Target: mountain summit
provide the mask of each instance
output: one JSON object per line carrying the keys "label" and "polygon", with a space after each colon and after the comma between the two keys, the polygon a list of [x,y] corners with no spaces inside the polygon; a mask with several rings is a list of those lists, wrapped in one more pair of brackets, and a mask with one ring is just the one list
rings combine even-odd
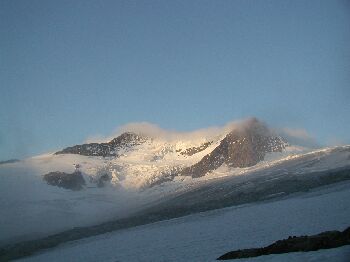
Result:
{"label": "mountain summit", "polygon": [[[53,154],[49,153],[14,162],[0,164],[0,191],[5,201],[0,201],[0,210],[6,210],[1,218],[3,227],[0,236],[0,243],[9,243],[9,249],[0,248],[0,257],[12,255],[14,259],[19,254],[27,254],[47,247],[47,241],[53,246],[69,241],[128,227],[132,227],[201,212],[269,200],[286,199],[293,194],[326,188],[327,193],[338,192],[338,188],[330,190],[331,186],[344,189],[350,179],[350,145],[313,150],[285,139],[258,119],[254,118],[244,121],[231,123],[222,128],[213,128],[185,133],[162,130],[155,126],[143,124],[125,127],[126,132],[104,142],[78,145],[66,148]],[[335,212],[346,209],[347,201],[343,202],[344,206],[335,208]],[[341,192],[338,200],[347,199]],[[12,246],[19,239],[35,241],[19,242]],[[43,239],[35,240],[38,234],[42,234]],[[321,206],[331,206],[317,200]],[[335,198],[331,197],[328,203],[333,203]],[[242,217],[243,221],[247,218],[246,213]],[[349,216],[343,215],[345,222]],[[288,207],[282,212],[289,212]]]}
{"label": "mountain summit", "polygon": [[190,175],[193,177],[199,177],[204,175],[208,172],[213,171],[225,163],[230,167],[236,167],[241,168],[253,166],[264,159],[266,153],[277,152],[281,152],[288,145],[281,137],[274,134],[261,122],[255,118],[249,120],[242,126],[232,131],[228,134],[226,136],[214,150],[205,156],[197,163],[181,171],[183,175]]}
{"label": "mountain summit", "polygon": [[[253,166],[262,161],[267,153],[278,152],[282,152],[287,145],[286,141],[272,131],[262,122],[255,118],[251,118],[218,133],[218,134],[210,136],[204,133],[199,137],[188,138],[184,142],[183,137],[179,136],[175,139],[171,141],[167,141],[158,136],[150,137],[132,132],[126,132],[106,143],[94,143],[78,145],[66,148],[61,151],[55,153],[56,155],[67,154],[74,154],[86,156],[112,157],[119,163],[114,163],[115,169],[126,173],[122,177],[130,174],[130,168],[134,174],[138,172],[138,165],[142,171],[142,176],[149,176],[150,171],[152,173],[150,181],[147,185],[153,185],[172,180],[177,176],[184,176],[201,177],[225,164],[230,168],[243,168]],[[111,175],[108,176],[112,179]]]}

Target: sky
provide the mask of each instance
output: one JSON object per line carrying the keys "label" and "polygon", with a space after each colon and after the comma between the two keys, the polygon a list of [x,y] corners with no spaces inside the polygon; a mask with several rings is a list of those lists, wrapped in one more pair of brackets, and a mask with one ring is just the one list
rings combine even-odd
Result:
{"label": "sky", "polygon": [[132,122],[152,122],[166,129],[186,131],[213,126],[221,126],[230,121],[254,116],[275,127],[301,130],[325,145],[350,143],[350,1],[346,0],[281,0],[254,1],[248,0],[148,1],[30,0],[1,0],[0,8],[0,160],[26,157],[58,149],[83,142],[89,137],[110,134],[119,126]]}

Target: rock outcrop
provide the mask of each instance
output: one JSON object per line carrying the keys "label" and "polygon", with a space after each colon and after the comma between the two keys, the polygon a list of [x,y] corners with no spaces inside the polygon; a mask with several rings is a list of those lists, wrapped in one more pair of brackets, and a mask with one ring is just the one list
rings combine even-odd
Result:
{"label": "rock outcrop", "polygon": [[72,146],[66,148],[61,151],[56,152],[55,154],[76,154],[88,156],[116,157],[118,156],[118,152],[123,149],[128,149],[146,142],[147,138],[136,134],[131,132],[126,132],[115,138],[109,142],[105,143],[92,143]]}
{"label": "rock outcrop", "polygon": [[210,146],[213,142],[214,141],[209,141],[211,142],[206,142],[201,145],[197,147],[194,147],[188,148],[183,151],[182,150],[178,150],[178,152],[182,152],[179,154],[184,155],[191,156],[204,150]]}
{"label": "rock outcrop", "polygon": [[258,162],[264,160],[266,153],[275,152],[281,152],[287,145],[285,141],[280,137],[274,134],[261,122],[254,118],[251,120],[244,126],[229,133],[212,152],[202,158],[198,163],[186,168],[181,171],[181,175],[189,175],[193,177],[198,177],[203,176],[207,173],[216,169],[224,163],[231,167],[237,167],[242,168],[256,165]]}
{"label": "rock outcrop", "polygon": [[85,181],[80,171],[76,170],[75,172],[71,173],[60,172],[58,171],[48,173],[43,176],[43,180],[47,182],[49,185],[61,187],[66,189],[75,190],[80,190],[85,185]]}
{"label": "rock outcrop", "polygon": [[294,236],[290,236],[288,239],[280,240],[266,247],[260,248],[255,248],[232,251],[221,256],[216,260],[225,260],[245,258],[254,257],[265,255],[286,253],[293,252],[302,252],[315,251],[321,249],[325,249],[334,248],[350,244],[350,226],[347,229],[341,232],[337,231],[327,231],[316,235],[308,236],[302,236],[298,237]]}

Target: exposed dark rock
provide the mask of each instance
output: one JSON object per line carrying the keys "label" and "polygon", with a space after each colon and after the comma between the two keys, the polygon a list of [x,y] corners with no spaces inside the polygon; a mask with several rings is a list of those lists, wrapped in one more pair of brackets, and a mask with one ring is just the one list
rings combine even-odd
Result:
{"label": "exposed dark rock", "polygon": [[100,187],[104,187],[106,182],[108,182],[112,179],[111,178],[106,172],[105,174],[103,174],[98,178],[97,182],[97,186]]}
{"label": "exposed dark rock", "polygon": [[[194,147],[188,148],[180,153],[180,154],[184,155],[191,156],[195,154],[204,150],[212,144],[214,142],[210,141],[212,142],[206,142],[201,145],[197,147]],[[180,150],[178,151],[176,152],[178,152],[182,151]]]}
{"label": "exposed dark rock", "polygon": [[118,156],[118,151],[122,149],[129,149],[134,146],[139,145],[145,142],[148,138],[129,132],[127,132],[122,134],[116,138],[107,143],[92,143],[72,146],[66,148],[61,151],[56,152],[55,154],[76,154],[88,156],[100,156],[105,157]]}
{"label": "exposed dark rock", "polygon": [[75,172],[71,173],[66,173],[57,171],[48,173],[43,176],[43,180],[47,182],[49,185],[61,187],[67,189],[75,190],[79,190],[82,189],[83,185],[85,185],[85,181],[80,171],[76,170]]}
{"label": "exposed dark rock", "polygon": [[321,249],[325,249],[334,248],[350,244],[350,226],[347,229],[341,232],[337,231],[327,231],[316,235],[308,236],[291,236],[286,239],[277,241],[267,247],[246,249],[234,251],[229,252],[219,257],[218,260],[225,260],[245,258],[261,256],[262,255],[277,254],[293,252],[302,252],[315,251]]}
{"label": "exposed dark rock", "polygon": [[256,165],[258,162],[264,160],[266,153],[275,152],[281,152],[287,145],[282,138],[271,133],[265,125],[256,119],[252,119],[245,127],[230,132],[212,152],[205,156],[197,163],[182,170],[181,175],[190,175],[193,177],[198,177],[203,176],[207,173],[216,169],[224,163],[231,167],[237,167],[242,168]]}

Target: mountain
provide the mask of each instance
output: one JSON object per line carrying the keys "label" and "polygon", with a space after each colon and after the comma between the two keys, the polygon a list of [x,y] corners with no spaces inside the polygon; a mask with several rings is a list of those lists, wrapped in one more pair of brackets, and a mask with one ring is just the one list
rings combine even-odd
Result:
{"label": "mountain", "polygon": [[350,178],[350,146],[341,146],[328,148],[312,149],[293,144],[282,135],[255,118],[222,128],[186,134],[179,133],[167,135],[160,132],[151,132],[130,130],[106,142],[77,145],[52,153],[32,157],[16,162],[0,165],[0,260],[2,255],[11,257],[20,254],[29,254],[42,248],[52,247],[68,241],[121,229],[218,209],[290,198],[306,192],[345,185]]}
{"label": "mountain", "polygon": [[[94,261],[97,257],[91,254],[98,252],[102,261],[111,261],[113,257],[135,261],[142,253],[131,257],[132,252],[137,252],[137,243],[162,250],[175,245],[177,254],[164,252],[161,256],[144,251],[150,261],[175,260],[187,261],[191,260],[194,248],[201,252],[196,252],[194,261],[206,261],[205,256],[216,257],[232,249],[248,248],[254,245],[256,236],[262,246],[288,236],[308,234],[326,230],[342,230],[348,226],[350,212],[348,200],[350,189],[350,145],[341,147],[329,148],[291,156],[249,169],[243,173],[233,172],[223,177],[174,181],[140,191],[130,191],[128,195],[121,187],[111,191],[106,188],[87,188],[82,191],[52,190],[44,191],[44,184],[39,185],[37,180],[27,181],[29,173],[4,177],[0,176],[0,186],[2,197],[14,180],[18,188],[24,185],[26,190],[15,191],[13,187],[9,193],[0,204],[3,211],[1,220],[0,259],[5,261],[30,255],[43,249],[53,248],[59,244],[88,237],[94,241],[89,247],[90,252],[84,253],[88,261]],[[86,249],[85,240],[73,243],[75,255]],[[27,163],[26,167],[48,161],[46,156]],[[94,249],[97,245],[103,247],[112,246],[107,253]],[[124,236],[130,240],[127,245],[120,246]],[[59,255],[53,250],[55,255],[61,257],[54,261],[61,261],[64,256]],[[23,199],[18,199],[18,194],[26,192]],[[14,232],[18,234],[16,238],[8,239]],[[87,162],[88,157],[78,158]],[[112,231],[113,243],[109,241]],[[43,262],[49,260],[44,254]],[[39,236],[39,230],[44,230]],[[39,187],[42,192],[38,195]],[[109,234],[95,237],[105,233]],[[129,245],[133,247],[126,250]]]}
{"label": "mountain", "polygon": [[[195,141],[188,141],[174,140],[170,142],[161,140],[156,137],[152,138],[144,135],[131,132],[126,132],[106,143],[93,143],[73,146],[64,149],[55,153],[56,155],[65,154],[75,154],[87,156],[115,157],[120,159],[115,161],[124,166],[125,166],[134,155],[138,157],[137,161],[133,161],[134,167],[142,163],[142,166],[148,165],[154,166],[156,162],[163,162],[164,165],[154,169],[153,181],[151,181],[145,186],[152,186],[160,184],[164,182],[173,180],[177,176],[184,176],[201,177],[219,168],[224,164],[231,168],[244,168],[253,166],[264,160],[267,153],[281,152],[289,145],[285,140],[272,131],[263,123],[255,118],[248,120],[242,125],[227,132],[218,134],[214,137],[203,137],[201,142]],[[110,180],[112,180],[112,174],[109,174]],[[147,157],[149,161],[142,161]]]}

